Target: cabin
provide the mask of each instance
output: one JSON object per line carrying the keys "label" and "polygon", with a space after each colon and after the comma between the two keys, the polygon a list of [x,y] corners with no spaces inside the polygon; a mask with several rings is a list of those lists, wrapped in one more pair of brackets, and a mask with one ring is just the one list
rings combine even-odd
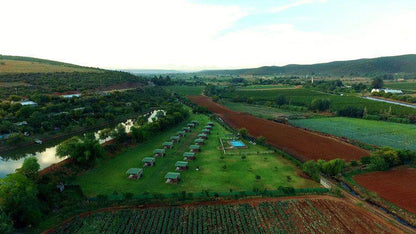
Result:
{"label": "cabin", "polygon": [[189,147],[191,152],[195,152],[193,153],[197,152],[200,152],[201,150],[199,145],[190,145],[190,147]]}
{"label": "cabin", "polygon": [[210,134],[210,129],[204,129],[203,128],[202,133],[207,135]]}
{"label": "cabin", "polygon": [[188,123],[187,126],[191,128],[194,128],[195,126],[196,125],[192,123]]}
{"label": "cabin", "polygon": [[204,141],[206,140],[202,139],[198,138],[200,139],[195,139],[194,142],[196,145],[204,145]]}
{"label": "cabin", "polygon": [[182,130],[186,132],[190,132],[191,131],[190,127],[183,127]]}
{"label": "cabin", "polygon": [[191,121],[191,124],[192,122],[195,126],[199,124],[199,122],[195,120]]}
{"label": "cabin", "polygon": [[180,137],[184,137],[186,135],[185,131],[179,131],[175,133]]}
{"label": "cabin", "polygon": [[168,183],[175,184],[179,182],[180,180],[180,173],[174,172],[169,172],[165,175],[166,183]]}
{"label": "cabin", "polygon": [[153,157],[146,157],[141,161],[144,163],[144,167],[151,167],[155,165],[155,163],[156,159]]}
{"label": "cabin", "polygon": [[195,158],[195,153],[193,152],[186,152],[183,154],[184,160],[189,161],[193,161]]}
{"label": "cabin", "polygon": [[173,147],[173,143],[171,142],[164,142],[162,145],[164,149],[172,149]]}
{"label": "cabin", "polygon": [[212,126],[214,126],[214,123],[212,122],[208,122],[207,125]]}
{"label": "cabin", "polygon": [[211,125],[207,125],[203,128],[207,129],[212,130],[212,126]]}
{"label": "cabin", "polygon": [[173,136],[169,139],[171,139],[172,143],[175,143],[180,141],[180,137],[178,136]]}
{"label": "cabin", "polygon": [[201,133],[202,134],[198,134],[198,137],[201,139],[207,139],[207,134]]}
{"label": "cabin", "polygon": [[155,157],[164,157],[165,155],[165,149],[155,149],[154,152],[153,151]]}
{"label": "cabin", "polygon": [[126,174],[128,175],[128,179],[138,179],[142,177],[143,173],[143,169],[141,168],[131,168],[127,170]]}
{"label": "cabin", "polygon": [[176,171],[186,171],[188,168],[188,162],[184,161],[178,161],[175,163]]}

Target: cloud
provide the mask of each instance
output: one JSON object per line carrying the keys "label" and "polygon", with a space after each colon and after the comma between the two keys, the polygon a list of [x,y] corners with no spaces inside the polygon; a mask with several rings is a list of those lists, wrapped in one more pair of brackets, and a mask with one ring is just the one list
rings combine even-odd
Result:
{"label": "cloud", "polygon": [[301,0],[299,1],[294,1],[285,5],[284,5],[271,9],[270,12],[278,12],[283,11],[288,9],[297,7],[308,4],[317,3],[324,3],[328,1],[326,0]]}

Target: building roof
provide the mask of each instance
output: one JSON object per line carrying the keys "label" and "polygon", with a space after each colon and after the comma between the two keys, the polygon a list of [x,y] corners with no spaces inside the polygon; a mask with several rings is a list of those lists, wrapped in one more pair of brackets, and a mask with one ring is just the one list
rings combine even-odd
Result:
{"label": "building roof", "polygon": [[184,127],[181,129],[186,130],[184,129],[189,130],[191,129],[188,127]]}
{"label": "building roof", "polygon": [[37,105],[37,103],[29,100],[25,101],[21,101],[20,103],[22,106],[31,105]]}
{"label": "building roof", "polygon": [[179,134],[186,134],[186,132],[182,131],[179,131],[175,133]]}
{"label": "building roof", "polygon": [[133,174],[137,174],[142,173],[143,169],[142,171],[142,168],[131,168],[127,170],[126,174],[130,174],[129,175]]}
{"label": "building roof", "polygon": [[198,137],[206,137],[207,135],[203,133],[199,134],[198,133]]}
{"label": "building roof", "polygon": [[215,124],[213,122],[209,122],[206,124]]}
{"label": "building roof", "polygon": [[207,125],[203,128],[211,129],[213,127],[211,125]]}
{"label": "building roof", "polygon": [[186,152],[182,155],[185,157],[191,157],[195,156],[195,153],[191,152]]}
{"label": "building roof", "polygon": [[155,158],[153,157],[145,157],[142,161],[142,162],[149,163],[147,162],[152,163],[150,162],[155,162]]}
{"label": "building roof", "polygon": [[165,153],[165,149],[156,149],[155,148],[154,153]]}
{"label": "building roof", "polygon": [[210,132],[210,129],[203,129],[202,132]]}
{"label": "building roof", "polygon": [[174,144],[171,142],[165,142],[161,145],[166,146],[171,146]]}
{"label": "building roof", "polygon": [[193,123],[197,124],[199,122],[195,120],[192,120],[191,123]]}
{"label": "building roof", "polygon": [[61,97],[66,98],[81,97],[82,94],[80,93],[74,93],[76,94],[71,94],[61,95]]}
{"label": "building roof", "polygon": [[168,172],[165,176],[166,179],[176,179],[180,178],[180,173],[174,172]]}
{"label": "building roof", "polygon": [[178,136],[171,136],[172,141],[173,140],[177,140],[181,138]]}
{"label": "building roof", "polygon": [[177,161],[175,164],[176,167],[184,167],[188,166],[188,162],[182,161]]}
{"label": "building roof", "polygon": [[205,141],[204,139],[195,139],[194,142],[197,143],[201,143]]}
{"label": "building roof", "polygon": [[188,123],[187,126],[192,126],[192,127],[196,125],[193,123]]}
{"label": "building roof", "polygon": [[190,147],[188,148],[193,149],[200,149],[200,146],[198,145],[190,145]]}

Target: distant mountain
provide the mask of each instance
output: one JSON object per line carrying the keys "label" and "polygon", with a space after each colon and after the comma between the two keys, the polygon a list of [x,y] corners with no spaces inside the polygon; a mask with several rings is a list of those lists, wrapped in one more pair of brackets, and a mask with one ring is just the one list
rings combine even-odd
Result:
{"label": "distant mountain", "polygon": [[128,72],[134,74],[149,74],[153,75],[162,74],[169,74],[182,73],[186,73],[183,71],[172,70],[156,69],[122,69],[122,71]]}
{"label": "distant mountain", "polygon": [[257,68],[230,70],[210,70],[199,72],[203,74],[220,75],[305,75],[338,76],[372,76],[399,73],[416,73],[416,55],[413,54],[406,55],[374,58],[370,59],[362,59],[346,61],[337,61],[333,62],[308,65],[297,65],[297,64],[282,66],[266,66]]}
{"label": "distant mountain", "polygon": [[55,61],[36,58],[28,57],[14,56],[0,55],[0,74],[9,73],[39,73],[62,72],[101,72],[102,70],[97,68],[93,68],[80,66],[72,64]]}

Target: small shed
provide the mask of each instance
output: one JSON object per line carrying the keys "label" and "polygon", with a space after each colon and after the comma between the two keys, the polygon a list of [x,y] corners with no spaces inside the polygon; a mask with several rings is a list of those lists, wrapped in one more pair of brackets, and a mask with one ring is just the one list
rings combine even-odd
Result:
{"label": "small shed", "polygon": [[147,167],[151,167],[155,165],[155,163],[156,159],[153,157],[146,157],[141,161],[144,162],[144,166]]}
{"label": "small shed", "polygon": [[193,161],[195,158],[195,153],[193,152],[186,152],[182,155],[184,156],[184,160],[189,161]]}
{"label": "small shed", "polygon": [[165,155],[165,149],[155,149],[154,152],[153,151],[155,157],[164,157]]}
{"label": "small shed", "polygon": [[141,168],[131,168],[127,170],[126,174],[128,175],[128,179],[137,179],[141,178],[143,173],[143,169]]}
{"label": "small shed", "polygon": [[196,125],[192,123],[188,123],[187,126],[191,128],[194,128],[195,126]]}
{"label": "small shed", "polygon": [[212,130],[212,126],[211,125],[207,125],[203,127],[206,129]]}
{"label": "small shed", "polygon": [[197,152],[200,152],[201,150],[199,145],[190,145],[190,147],[189,147],[191,152],[195,152],[193,153]]}
{"label": "small shed", "polygon": [[184,137],[186,135],[185,131],[179,131],[175,133],[177,134],[177,135],[181,137]]}
{"label": "small shed", "polygon": [[208,122],[207,125],[214,126],[214,123],[212,122]]}
{"label": "small shed", "polygon": [[183,127],[182,130],[186,132],[190,132],[191,131],[190,127]]}
{"label": "small shed", "polygon": [[178,161],[175,163],[176,171],[184,171],[188,169],[188,162],[184,161]]}
{"label": "small shed", "polygon": [[203,129],[202,132],[204,134],[208,134],[206,135],[210,134],[210,129]]}
{"label": "small shed", "polygon": [[198,137],[201,139],[207,139],[207,134],[201,133],[202,134],[198,134]]}
{"label": "small shed", "polygon": [[171,183],[175,184],[179,182],[180,178],[180,173],[174,172],[169,172],[165,175],[166,183]]}
{"label": "small shed", "polygon": [[191,121],[191,124],[192,122],[195,126],[199,124],[199,122],[195,120]]}
{"label": "small shed", "polygon": [[164,149],[172,149],[173,147],[173,143],[171,142],[164,142],[162,145]]}
{"label": "small shed", "polygon": [[179,142],[180,141],[180,137],[178,136],[173,136],[170,138],[173,143]]}
{"label": "small shed", "polygon": [[200,138],[199,139],[195,139],[194,142],[196,145],[204,145],[204,141],[206,140]]}

